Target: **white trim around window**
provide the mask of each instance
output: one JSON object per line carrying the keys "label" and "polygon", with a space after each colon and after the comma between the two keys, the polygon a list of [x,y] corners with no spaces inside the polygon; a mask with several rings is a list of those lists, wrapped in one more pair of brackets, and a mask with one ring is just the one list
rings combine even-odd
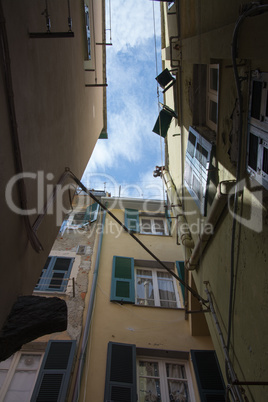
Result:
{"label": "white trim around window", "polygon": [[171,274],[164,270],[156,269],[151,269],[139,267],[135,267],[135,304],[145,306],[154,306],[170,308],[178,308],[182,307],[179,295],[175,278]]}
{"label": "white trim around window", "polygon": [[207,96],[206,117],[206,123],[209,128],[217,132],[218,116],[218,103],[219,81],[219,64],[208,64],[207,92]]}
{"label": "white trim around window", "polygon": [[0,362],[0,401],[11,401],[29,402],[33,391],[38,374],[42,361],[44,353],[38,352],[21,351],[16,353],[4,361]]}
{"label": "white trim around window", "polygon": [[143,234],[164,235],[168,235],[168,230],[166,220],[165,218],[157,217],[153,217],[141,216],[140,219],[140,233]]}
{"label": "white trim around window", "polygon": [[189,365],[187,361],[175,360],[172,359],[166,360],[159,358],[155,359],[146,357],[139,357],[137,360],[138,402],[153,401],[169,402],[172,400],[176,401],[193,402],[195,400]]}

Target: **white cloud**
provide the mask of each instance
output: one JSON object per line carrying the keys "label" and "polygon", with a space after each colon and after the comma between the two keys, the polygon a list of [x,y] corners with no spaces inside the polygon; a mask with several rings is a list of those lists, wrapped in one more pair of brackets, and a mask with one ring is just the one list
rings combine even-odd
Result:
{"label": "white cloud", "polygon": [[99,140],[95,148],[88,165],[87,170],[93,171],[102,170],[120,165],[123,159],[129,162],[136,162],[142,159],[151,152],[160,153],[160,141],[158,136],[152,133],[152,120],[148,118],[148,112],[130,98],[123,109],[116,113],[109,114],[109,127],[108,140]]}
{"label": "white cloud", "polygon": [[159,4],[155,4],[153,1],[147,0],[111,0],[112,22],[111,20],[112,32],[112,38],[113,46],[116,51],[126,51],[128,46],[135,47],[133,46],[140,45],[145,40],[153,36],[154,31],[153,6],[155,10],[155,18],[156,32],[160,32],[160,21]]}

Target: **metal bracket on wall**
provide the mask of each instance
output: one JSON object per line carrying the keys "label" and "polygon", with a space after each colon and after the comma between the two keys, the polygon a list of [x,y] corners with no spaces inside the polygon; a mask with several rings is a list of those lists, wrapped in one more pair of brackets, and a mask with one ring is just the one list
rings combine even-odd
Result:
{"label": "metal bracket on wall", "polygon": [[48,31],[50,32],[37,32],[29,33],[29,38],[67,38],[73,38],[74,36],[74,32],[54,32]]}
{"label": "metal bracket on wall", "polygon": [[207,313],[212,311],[210,309],[206,309],[204,310],[185,310],[186,315],[187,314],[202,313]]}
{"label": "metal bracket on wall", "polygon": [[85,84],[85,87],[106,87],[109,85],[106,83],[104,84]]}
{"label": "metal bracket on wall", "polygon": [[70,0],[68,0],[67,4],[68,10],[68,21],[67,19],[69,30],[66,32],[51,32],[51,20],[48,7],[48,0],[46,0],[45,3],[45,8],[41,15],[45,16],[46,21],[46,25],[47,31],[45,32],[30,32],[29,35],[30,38],[70,38],[74,37],[74,33],[72,30],[72,21],[70,9]]}
{"label": "metal bracket on wall", "polygon": [[178,44],[179,38],[180,40],[179,36],[170,36],[170,55],[171,67],[174,68],[178,68],[180,65],[179,55],[178,58],[175,58],[174,50],[175,51],[180,52],[181,50],[180,46]]}

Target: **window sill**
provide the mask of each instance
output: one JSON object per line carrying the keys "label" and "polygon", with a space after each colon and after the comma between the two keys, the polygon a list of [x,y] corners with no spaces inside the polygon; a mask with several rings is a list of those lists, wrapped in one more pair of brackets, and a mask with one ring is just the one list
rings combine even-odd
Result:
{"label": "window sill", "polygon": [[140,233],[142,232],[138,233],[138,234],[148,236],[153,236],[168,237],[172,237],[171,235],[165,234],[161,234],[147,233]]}
{"label": "window sill", "polygon": [[133,306],[137,307],[148,308],[165,309],[178,311],[177,310],[185,311],[185,308],[183,307],[178,307],[174,308],[170,307],[154,306],[145,305],[139,304],[133,304]]}
{"label": "window sill", "polygon": [[38,295],[42,294],[54,296],[56,294],[63,297],[64,296],[66,296],[66,291],[53,291],[39,290],[35,290],[34,289],[33,294],[38,294]]}

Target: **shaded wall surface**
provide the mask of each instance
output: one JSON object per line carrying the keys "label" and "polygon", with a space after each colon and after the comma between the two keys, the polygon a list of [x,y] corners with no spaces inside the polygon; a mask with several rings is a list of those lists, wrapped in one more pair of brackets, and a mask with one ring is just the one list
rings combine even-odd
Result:
{"label": "shaded wall surface", "polygon": [[[174,28],[168,28],[168,24],[175,24],[178,33],[180,27],[181,35],[179,59],[181,66],[175,73],[177,81],[177,98],[179,114],[178,120],[173,119],[167,137],[166,162],[179,196],[183,196],[184,209],[194,242],[198,243],[200,235],[209,216],[214,199],[215,189],[218,183],[224,180],[236,180],[238,154],[241,153],[241,176],[244,180],[241,187],[242,192],[238,200],[238,215],[234,240],[234,278],[230,356],[239,379],[243,381],[266,381],[268,362],[265,342],[268,332],[268,327],[265,318],[268,304],[267,291],[267,192],[247,171],[248,121],[252,73],[257,70],[264,72],[268,72],[267,55],[267,13],[246,18],[239,31],[237,61],[243,100],[242,118],[243,122],[241,150],[238,149],[238,139],[239,111],[237,105],[237,94],[231,55],[232,38],[237,19],[246,6],[247,2],[212,2],[181,1],[177,3],[176,20],[167,14],[166,8],[162,7],[163,17],[166,25],[162,29],[165,39],[161,41],[164,48],[169,44],[169,32],[174,32]],[[215,153],[213,163],[216,174],[214,182],[210,185],[211,196],[207,208],[207,216],[203,216],[197,204],[185,187],[183,193],[185,160],[190,125],[195,126],[197,91],[203,83],[194,76],[196,65],[208,66],[210,64],[219,64],[218,119],[217,129],[214,133]],[[199,292],[205,297],[204,281],[209,281],[209,287],[224,336],[226,341],[228,329],[231,274],[231,259],[233,216],[233,198],[231,197],[218,221],[214,223],[213,234],[206,249],[200,257],[199,265],[192,275]],[[205,314],[216,351],[220,361],[223,373],[225,373],[223,352],[215,326],[210,314]],[[245,389],[249,400],[266,401],[267,387],[253,386]],[[169,89],[165,94],[165,103],[174,108],[174,95]],[[167,56],[163,63],[164,67],[171,68],[171,60]],[[162,52],[162,56],[167,54],[166,50]]]}
{"label": "shaded wall surface", "polygon": [[[86,72],[84,68],[84,50],[86,39],[83,3],[70,1],[73,37],[59,38],[30,38],[29,33],[37,32],[46,33],[45,4],[41,1],[23,1],[2,1],[3,13],[3,28],[6,33],[7,43],[1,45],[0,77],[1,81],[0,99],[1,109],[1,200],[2,222],[5,229],[1,243],[1,297],[0,324],[1,326],[12,305],[18,296],[31,293],[57,234],[63,218],[62,203],[66,209],[70,208],[69,196],[65,187],[64,194],[59,194],[57,202],[51,207],[36,233],[45,251],[38,254],[33,250],[28,240],[23,217],[10,209],[11,201],[5,202],[5,189],[11,178],[22,170],[18,168],[18,157],[22,162],[22,168],[28,175],[25,180],[26,196],[29,209],[35,209],[29,217],[30,225],[34,223],[46,200],[51,195],[53,187],[59,180],[66,167],[70,168],[77,176],[81,177],[104,125],[103,87],[84,87],[95,82],[95,74],[99,83],[102,83],[105,61],[102,47],[97,48],[94,55],[94,65],[95,73]],[[68,9],[66,1],[49,4],[49,14],[51,18],[51,32],[68,32]],[[103,42],[102,15],[102,2],[98,2],[91,17],[97,28],[92,34],[92,41]],[[15,206],[21,207],[21,198],[16,181],[9,193]],[[18,139],[20,150],[14,148],[14,138]],[[6,70],[11,78],[7,86]],[[14,112],[11,118],[10,105],[12,103]],[[62,184],[67,185],[68,180]]]}

